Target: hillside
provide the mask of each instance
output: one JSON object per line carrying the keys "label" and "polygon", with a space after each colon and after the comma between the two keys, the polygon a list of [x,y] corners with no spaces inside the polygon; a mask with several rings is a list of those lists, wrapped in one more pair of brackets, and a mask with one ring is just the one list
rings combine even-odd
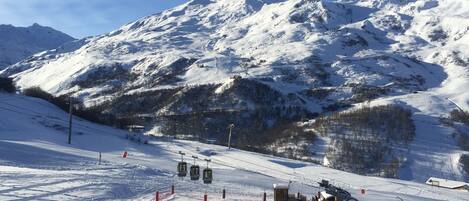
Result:
{"label": "hillside", "polygon": [[14,64],[31,56],[34,54],[47,50],[56,48],[63,44],[74,40],[75,39],[63,33],[49,27],[45,27],[34,23],[32,26],[26,27],[15,27],[11,25],[0,25],[0,70],[1,70],[10,65]]}
{"label": "hillside", "polygon": [[[469,111],[468,72],[469,50],[469,6],[466,0],[433,0],[411,1],[385,0],[240,0],[193,0],[178,7],[132,22],[113,32],[72,42],[53,50],[43,52],[0,71],[0,75],[14,77],[17,84],[24,89],[37,86],[57,96],[72,96],[78,98],[88,107],[100,109],[103,118],[110,116],[135,124],[145,125],[150,134],[175,136],[203,141],[210,140],[223,145],[227,140],[227,125],[236,123],[233,143],[240,148],[296,157],[299,146],[299,158],[328,164],[324,160],[333,139],[312,133],[304,133],[291,125],[297,122],[307,122],[318,116],[361,106],[397,105],[410,112],[408,128],[413,128],[412,136],[405,144],[387,139],[386,144],[399,162],[397,177],[420,182],[433,175],[462,180],[468,178],[458,161],[466,152],[458,144],[458,136],[468,136],[467,125],[448,126],[440,121],[458,107],[452,102]],[[386,164],[394,161],[389,154],[381,157]],[[347,170],[361,173],[343,164]]]}
{"label": "hillside", "polygon": [[[74,128],[71,145],[66,145],[68,115],[50,103],[34,98],[0,93],[0,167],[1,171],[0,200],[153,200],[155,191],[166,192],[173,183],[176,188],[176,194],[165,200],[185,201],[197,199],[202,200],[204,192],[208,192],[209,200],[218,200],[224,187],[227,191],[227,198],[234,200],[259,200],[265,190],[268,194],[268,200],[272,200],[272,184],[292,181],[291,192],[298,192],[310,196],[319,190],[316,183],[322,179],[328,179],[333,183],[351,192],[353,196],[361,200],[413,200],[417,201],[436,200],[468,200],[465,192],[434,188],[424,184],[393,179],[361,176],[327,168],[313,164],[233,149],[229,151],[226,147],[164,138],[150,138],[148,145],[140,144],[126,139],[127,132],[88,122],[74,117]],[[200,182],[177,179],[175,169],[180,157],[177,151],[184,151],[188,156],[195,155],[202,159],[211,158],[213,162],[209,165],[214,171],[214,183],[206,186]],[[122,154],[126,149],[129,154],[128,158],[122,158]],[[358,194],[361,189],[366,189],[366,195]],[[98,163],[99,151],[102,155],[102,163]],[[205,162],[197,161],[201,166],[205,166]]]}

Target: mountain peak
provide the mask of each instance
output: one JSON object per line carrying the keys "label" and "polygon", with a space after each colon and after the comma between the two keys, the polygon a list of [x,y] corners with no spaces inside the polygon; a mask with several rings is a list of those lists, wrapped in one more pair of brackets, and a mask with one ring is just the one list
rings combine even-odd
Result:
{"label": "mountain peak", "polygon": [[35,23],[28,27],[16,27],[12,25],[0,25],[0,47],[0,70],[9,65],[13,64],[34,54],[42,51],[52,49],[75,39],[61,32],[48,27],[42,26],[36,23]]}

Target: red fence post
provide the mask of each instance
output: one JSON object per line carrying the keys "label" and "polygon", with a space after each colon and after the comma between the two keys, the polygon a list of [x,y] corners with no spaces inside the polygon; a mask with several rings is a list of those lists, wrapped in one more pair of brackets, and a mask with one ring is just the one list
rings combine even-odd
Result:
{"label": "red fence post", "polygon": [[264,192],[263,197],[263,201],[266,201],[266,196],[267,196],[266,192]]}
{"label": "red fence post", "polygon": [[204,197],[204,201],[208,201],[208,197],[206,193],[205,193]]}
{"label": "red fence post", "polygon": [[173,184],[171,187],[171,194],[173,195],[175,192],[175,186]]}
{"label": "red fence post", "polygon": [[156,199],[154,200],[159,201],[160,199],[159,200],[160,195],[159,197],[159,191],[157,191],[156,194]]}
{"label": "red fence post", "polygon": [[226,197],[226,191],[227,190],[223,189],[222,194],[222,198],[225,199]]}

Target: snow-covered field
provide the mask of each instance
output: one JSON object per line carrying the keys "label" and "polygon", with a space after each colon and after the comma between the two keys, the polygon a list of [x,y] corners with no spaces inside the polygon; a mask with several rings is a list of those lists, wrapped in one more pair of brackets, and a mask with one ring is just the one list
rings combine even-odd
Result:
{"label": "snow-covered field", "polygon": [[[291,192],[300,192],[310,197],[319,190],[316,183],[322,179],[328,179],[333,183],[348,190],[360,200],[469,200],[467,193],[444,189],[435,188],[416,182],[362,176],[331,169],[308,163],[237,150],[229,150],[225,147],[194,142],[173,140],[160,138],[152,138],[149,145],[138,144],[125,139],[126,131],[119,130],[91,123],[75,118],[72,146],[67,144],[67,114],[54,106],[44,101],[28,97],[0,93],[0,200],[152,200],[156,191],[168,192],[171,185],[175,185],[176,194],[166,200],[203,200],[203,194],[207,192],[209,200],[221,200],[221,191],[225,188],[227,192],[227,200],[260,200],[264,190],[268,195],[268,200],[272,200],[272,184],[292,181]],[[186,177],[183,181],[175,176],[176,165],[180,158],[178,151],[198,156],[202,159],[210,158],[214,161],[210,165],[214,170],[214,183],[210,185],[190,181]],[[127,149],[129,158],[122,158],[122,154]],[[101,152],[103,161],[98,165],[99,152]],[[360,189],[367,189],[366,195],[360,195]],[[198,165],[205,166],[205,162],[199,161]]]}

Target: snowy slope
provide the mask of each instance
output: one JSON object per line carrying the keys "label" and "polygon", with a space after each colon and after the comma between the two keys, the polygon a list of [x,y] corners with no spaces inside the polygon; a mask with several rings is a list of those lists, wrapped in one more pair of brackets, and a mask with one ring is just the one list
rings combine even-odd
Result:
{"label": "snowy slope", "polygon": [[48,27],[44,27],[34,23],[31,27],[15,27],[11,25],[0,25],[0,70],[8,66],[16,63],[33,55],[33,54],[47,50],[56,48],[65,43],[75,39],[63,33]]}
{"label": "snowy slope", "polygon": [[[465,178],[457,162],[463,153],[452,136],[454,129],[441,124],[439,118],[457,107],[448,98],[469,111],[468,73],[469,59],[469,2],[465,0],[432,0],[410,1],[388,0],[239,0],[193,0],[178,7],[138,20],[110,33],[73,42],[54,50],[47,51],[4,69],[0,74],[14,77],[17,83],[23,88],[38,86],[56,95],[72,95],[82,99],[89,106],[114,101],[107,105],[106,112],[126,117],[132,116],[153,118],[147,126],[154,126],[156,131],[162,125],[177,125],[188,122],[200,122],[189,118],[170,123],[157,121],[160,116],[215,113],[219,111],[261,111],[266,108],[282,115],[276,119],[272,117],[257,119],[252,116],[233,115],[203,116],[224,128],[210,127],[210,121],[199,121],[207,124],[203,136],[218,137],[224,134],[227,122],[235,118],[241,122],[260,122],[266,125],[287,118],[291,111],[273,108],[300,108],[295,117],[307,116],[305,111],[321,113],[329,111],[330,106],[354,104],[375,98],[370,104],[396,103],[411,109],[417,127],[416,138],[408,149],[402,151],[408,162],[402,167],[401,178],[422,182],[431,175],[461,180]],[[358,87],[375,89],[379,92],[363,99],[353,91]],[[326,92],[323,98],[309,94],[311,90]],[[190,128],[188,134],[200,131]],[[252,134],[264,131],[251,129]],[[243,77],[237,83],[235,75]],[[237,125],[246,128],[253,125]]]}
{"label": "snowy slope", "polygon": [[[355,175],[307,163],[242,151],[236,150],[228,151],[225,147],[182,141],[154,138],[150,140],[150,145],[139,145],[125,139],[126,132],[91,123],[75,118],[72,146],[66,144],[66,136],[67,114],[50,104],[38,99],[0,93],[0,167],[1,173],[0,200],[152,200],[156,191],[166,192],[173,183],[176,187],[176,194],[166,200],[202,200],[204,191],[208,193],[210,200],[220,200],[222,188],[227,188],[227,200],[260,200],[264,189],[268,194],[268,200],[272,200],[272,183],[292,181],[292,192],[300,192],[309,196],[318,190],[315,183],[322,179],[329,179],[333,183],[348,190],[360,200],[468,200],[466,193],[445,189],[437,189],[420,183]],[[174,177],[174,169],[180,157],[177,151],[183,151],[190,155],[197,155],[202,159],[211,156],[215,179],[213,185],[204,185],[199,182],[184,181]],[[129,151],[129,157],[124,159],[120,156],[124,150]],[[98,164],[98,152],[102,152],[103,162]],[[367,189],[366,195],[358,194],[361,188]]]}
{"label": "snowy slope", "polygon": [[[469,152],[461,151],[452,135],[457,132],[453,127],[441,124],[440,118],[448,115],[450,111],[457,109],[457,105],[467,111],[469,110],[469,95],[467,91],[469,76],[469,54],[468,50],[469,38],[469,9],[469,1],[418,1],[412,6],[401,6],[397,3],[393,6],[387,6],[390,12],[400,12],[413,17],[412,23],[408,30],[402,35],[395,36],[395,40],[406,41],[405,46],[393,46],[394,50],[407,49],[412,49],[422,61],[441,65],[447,78],[436,87],[423,92],[392,97],[380,98],[370,104],[377,105],[393,103],[401,105],[414,111],[414,118],[417,128],[417,135],[409,150],[409,162],[401,173],[401,178],[412,179],[422,181],[432,175],[460,180],[467,180],[458,163],[460,156]],[[380,7],[375,1],[374,6]]]}

